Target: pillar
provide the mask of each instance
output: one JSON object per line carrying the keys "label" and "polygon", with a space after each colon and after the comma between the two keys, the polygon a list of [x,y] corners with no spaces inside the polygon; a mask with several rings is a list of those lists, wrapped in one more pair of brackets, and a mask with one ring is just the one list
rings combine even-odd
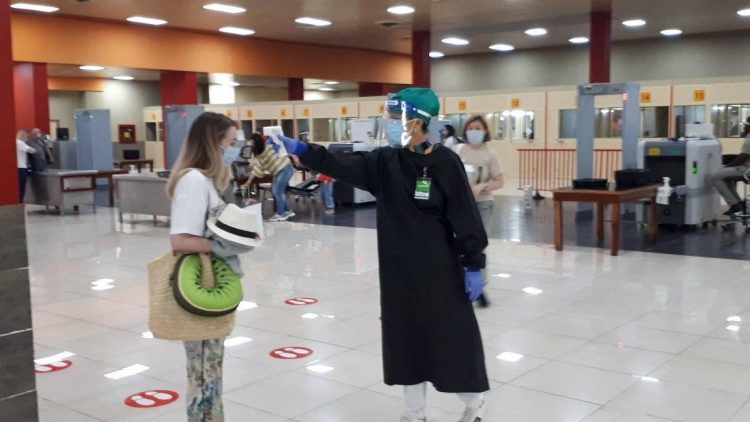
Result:
{"label": "pillar", "polygon": [[590,55],[589,59],[590,63],[589,83],[610,83],[611,30],[612,17],[611,9],[606,10],[595,10],[590,13]]}
{"label": "pillar", "polygon": [[431,85],[431,60],[429,56],[431,48],[431,33],[428,31],[414,31],[412,34],[412,85],[416,87],[424,87],[429,88]]}
{"label": "pillar", "polygon": [[304,80],[301,78],[288,78],[288,101],[300,101],[304,100]]}
{"label": "pillar", "polygon": [[385,96],[389,93],[389,84],[380,83],[360,82],[359,85],[359,97]]}
{"label": "pillar", "polygon": [[0,175],[0,224],[0,277],[0,297],[4,305],[3,315],[0,319],[0,414],[4,420],[38,422],[37,399],[33,361],[34,357],[26,234],[24,207],[18,204],[16,150],[15,145],[14,68],[12,53],[10,7],[7,1],[0,4],[0,94]]}
{"label": "pillar", "polygon": [[164,161],[162,164],[164,168],[168,168],[167,163],[168,152],[166,118],[166,106],[179,105],[196,105],[198,102],[198,75],[194,72],[166,71],[162,71],[161,74],[160,86],[162,113],[164,121],[163,126],[164,134],[163,138]]}
{"label": "pillar", "polygon": [[49,95],[48,88],[47,67],[46,63],[15,63],[13,69],[14,92],[19,94],[14,96],[15,114],[15,129],[28,129],[39,128],[45,133],[49,133]]}

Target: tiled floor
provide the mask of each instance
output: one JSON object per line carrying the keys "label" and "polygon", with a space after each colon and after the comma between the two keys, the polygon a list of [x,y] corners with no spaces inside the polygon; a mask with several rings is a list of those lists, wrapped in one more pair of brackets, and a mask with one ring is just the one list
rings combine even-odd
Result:
{"label": "tiled floor", "polygon": [[[477,311],[483,334],[492,389],[488,394],[488,422],[750,421],[750,288],[747,282],[750,264],[745,261],[625,251],[618,257],[610,257],[605,250],[573,246],[557,254],[550,245],[493,239],[488,250],[491,308]],[[402,410],[401,389],[382,384],[379,323],[378,270],[375,233],[372,229],[298,223],[269,224],[269,242],[244,258],[246,299],[254,304],[239,312],[233,338],[245,337],[244,343],[228,348],[225,367],[225,402],[228,421],[369,422],[397,421]],[[185,389],[184,354],[181,345],[143,337],[147,327],[146,263],[168,249],[167,227],[146,222],[119,226],[111,209],[100,208],[96,215],[86,213],[62,217],[33,213],[27,218],[37,359],[70,351],[71,368],[37,376],[42,421],[185,421],[183,400],[159,408],[134,409],[123,403],[130,394],[157,389],[181,392]],[[455,397],[429,392],[429,421],[457,422],[463,409]],[[300,360],[279,360],[269,357],[269,351],[286,345],[313,348],[314,354]],[[115,381],[103,375],[138,364],[148,367],[147,371]],[[292,297],[317,297],[318,304],[292,307],[283,302]],[[101,290],[92,282],[110,278],[112,288]]]}

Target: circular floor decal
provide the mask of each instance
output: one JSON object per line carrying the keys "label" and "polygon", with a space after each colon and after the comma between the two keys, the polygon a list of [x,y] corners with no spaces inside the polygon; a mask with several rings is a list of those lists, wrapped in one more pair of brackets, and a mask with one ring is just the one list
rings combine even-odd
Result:
{"label": "circular floor decal", "polygon": [[38,374],[52,373],[66,369],[72,366],[72,362],[68,360],[62,360],[64,361],[55,362],[43,365],[35,364],[35,373]]}
{"label": "circular floor decal", "polygon": [[313,354],[314,352],[313,350],[305,347],[294,346],[292,347],[286,347],[273,350],[269,354],[272,358],[287,360],[295,359],[299,359],[307,357]]}
{"label": "circular floor decal", "polygon": [[179,398],[179,394],[173,391],[165,390],[151,390],[132,395],[124,400],[125,405],[135,408],[151,408],[164,406],[174,402]]}
{"label": "circular floor decal", "polygon": [[294,306],[310,305],[318,303],[318,299],[312,298],[303,297],[301,298],[292,298],[285,301],[286,304]]}

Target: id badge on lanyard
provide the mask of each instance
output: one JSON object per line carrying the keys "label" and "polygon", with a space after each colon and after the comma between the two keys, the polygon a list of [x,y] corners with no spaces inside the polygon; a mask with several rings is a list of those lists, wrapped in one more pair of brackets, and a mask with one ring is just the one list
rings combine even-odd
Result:
{"label": "id badge on lanyard", "polygon": [[432,182],[430,178],[427,177],[427,167],[423,167],[423,176],[417,179],[416,184],[414,198],[418,200],[429,200],[430,196]]}

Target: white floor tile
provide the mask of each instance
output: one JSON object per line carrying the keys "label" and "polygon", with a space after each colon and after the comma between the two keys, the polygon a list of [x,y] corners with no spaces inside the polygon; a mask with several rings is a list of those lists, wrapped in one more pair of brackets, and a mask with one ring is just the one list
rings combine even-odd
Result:
{"label": "white floor tile", "polygon": [[649,374],[657,368],[672,359],[674,355],[664,353],[600,343],[589,343],[574,350],[559,359],[563,362],[607,370],[624,374],[644,376]]}
{"label": "white floor tile", "polygon": [[552,359],[557,358],[579,347],[587,342],[586,340],[575,338],[536,332],[523,329],[517,329],[492,338],[485,342],[485,346],[501,350],[548,359]]}
{"label": "white floor tile", "polygon": [[539,422],[560,422],[579,421],[596,410],[600,407],[594,404],[532,390],[512,385],[505,385],[489,393],[486,398],[487,402],[487,410],[484,417],[488,421]]}
{"label": "white floor tile", "polygon": [[680,356],[669,362],[654,372],[651,376],[672,384],[698,386],[720,391],[743,394],[750,396],[750,366],[741,365],[705,359],[701,359],[684,356]]}
{"label": "white floor tile", "polygon": [[595,339],[595,341],[600,342],[617,345],[620,347],[632,347],[675,354],[680,353],[701,339],[699,336],[656,329],[640,327],[633,325],[624,325],[614,330]]}

